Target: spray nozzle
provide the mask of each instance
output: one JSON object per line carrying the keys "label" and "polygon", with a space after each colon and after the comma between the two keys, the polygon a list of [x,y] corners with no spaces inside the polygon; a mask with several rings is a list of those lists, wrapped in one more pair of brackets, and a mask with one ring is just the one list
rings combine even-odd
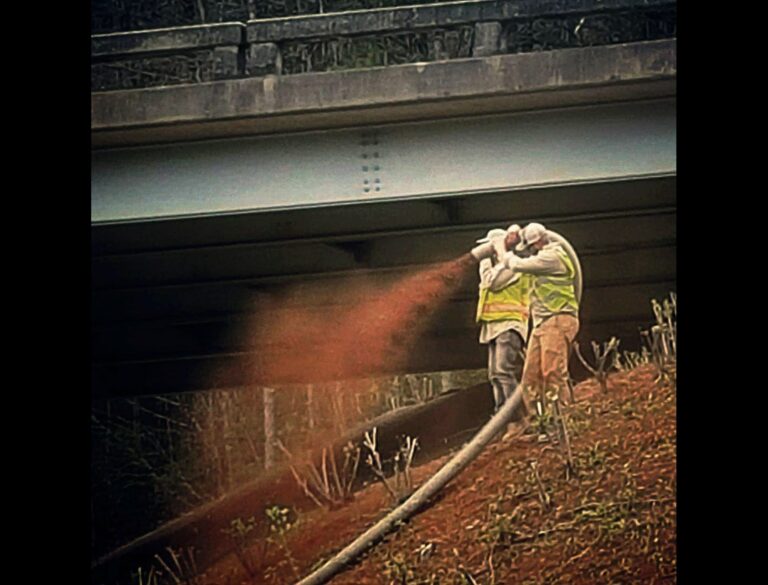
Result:
{"label": "spray nozzle", "polygon": [[487,242],[477,246],[470,251],[470,253],[474,259],[478,262],[485,258],[490,258],[493,254],[495,250],[493,242]]}

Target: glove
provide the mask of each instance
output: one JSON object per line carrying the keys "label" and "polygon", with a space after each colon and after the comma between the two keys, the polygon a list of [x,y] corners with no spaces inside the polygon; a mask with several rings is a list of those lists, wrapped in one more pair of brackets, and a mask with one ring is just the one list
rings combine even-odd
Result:
{"label": "glove", "polygon": [[483,258],[480,262],[479,266],[479,270],[482,274],[486,272],[492,268],[493,264],[492,260],[489,258]]}
{"label": "glove", "polygon": [[517,265],[521,259],[512,252],[511,251],[504,255],[503,261],[503,265],[507,268],[514,271]]}
{"label": "glove", "polygon": [[498,263],[491,268],[488,274],[488,283],[495,281],[499,274],[505,267],[502,263]]}

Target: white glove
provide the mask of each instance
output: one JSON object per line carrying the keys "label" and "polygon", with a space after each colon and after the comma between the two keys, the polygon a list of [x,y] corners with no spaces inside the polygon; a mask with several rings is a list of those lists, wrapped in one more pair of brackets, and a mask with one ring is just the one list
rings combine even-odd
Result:
{"label": "white glove", "polygon": [[505,267],[503,263],[498,263],[493,266],[490,270],[488,274],[488,282],[491,283],[495,281],[499,274]]}
{"label": "white glove", "polygon": [[503,265],[507,268],[514,271],[517,265],[521,259],[517,256],[512,251],[505,253],[503,260]]}

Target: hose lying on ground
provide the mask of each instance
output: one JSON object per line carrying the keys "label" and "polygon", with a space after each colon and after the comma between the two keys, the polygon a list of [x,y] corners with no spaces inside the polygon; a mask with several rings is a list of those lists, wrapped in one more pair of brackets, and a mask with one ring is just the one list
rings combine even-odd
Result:
{"label": "hose lying on ground", "polygon": [[515,391],[502,407],[458,453],[404,502],[385,517],[362,534],[319,568],[301,580],[295,585],[319,585],[327,582],[344,569],[361,554],[415,513],[480,454],[485,446],[497,435],[504,430],[522,399],[522,385],[518,385]]}

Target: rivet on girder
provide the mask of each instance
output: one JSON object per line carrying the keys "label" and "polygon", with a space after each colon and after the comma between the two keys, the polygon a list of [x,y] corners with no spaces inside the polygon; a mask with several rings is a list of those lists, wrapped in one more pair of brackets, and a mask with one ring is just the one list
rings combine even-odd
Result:
{"label": "rivet on girder", "polygon": [[[359,141],[361,148],[360,156],[364,161],[372,158],[377,159],[381,159],[381,154],[378,147],[380,141],[377,130],[363,132]],[[363,179],[363,192],[368,194],[371,190],[371,183],[374,183],[374,190],[378,192],[382,190],[382,179],[378,175],[382,168],[378,161],[373,165],[366,163],[361,165],[362,171],[365,175]]]}

